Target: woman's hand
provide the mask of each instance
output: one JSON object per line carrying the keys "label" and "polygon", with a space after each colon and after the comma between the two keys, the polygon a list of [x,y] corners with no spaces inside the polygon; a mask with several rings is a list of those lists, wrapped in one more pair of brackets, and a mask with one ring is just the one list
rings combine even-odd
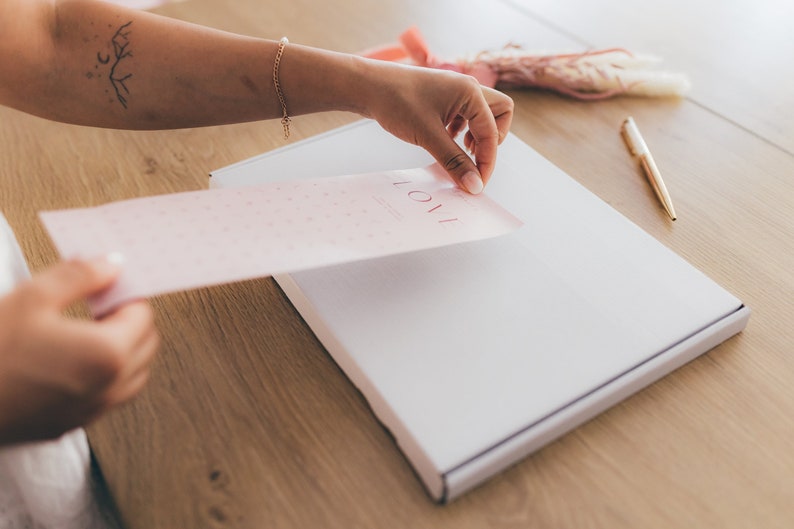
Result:
{"label": "woman's hand", "polygon": [[148,376],[148,366],[159,345],[159,341],[150,307],[144,302],[131,303],[96,321],[80,320],[63,316],[62,311],[74,302],[108,287],[118,275],[118,268],[104,260],[90,262],[72,261],[61,263],[20,285],[6,296],[0,298],[0,444],[56,437],[72,428],[86,424],[111,407],[129,399],[142,388]]}
{"label": "woman's hand", "polygon": [[[361,60],[365,81],[360,84],[360,93],[363,98],[359,113],[377,120],[383,128],[401,139],[425,148],[447,171],[457,183],[472,193],[479,193],[490,177],[494,169],[498,145],[507,136],[513,116],[513,100],[505,94],[482,86],[472,77],[452,72],[397,64],[373,60]],[[475,156],[473,161],[453,139],[468,126],[463,145]]]}

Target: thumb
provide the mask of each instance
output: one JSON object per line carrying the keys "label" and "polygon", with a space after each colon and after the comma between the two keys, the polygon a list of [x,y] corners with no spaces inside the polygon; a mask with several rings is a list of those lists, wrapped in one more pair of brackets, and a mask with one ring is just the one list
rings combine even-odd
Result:
{"label": "thumb", "polygon": [[472,194],[478,194],[484,189],[483,181],[480,173],[474,162],[454,140],[451,136],[445,132],[438,135],[435,140],[426,147],[428,151],[447,172],[459,186]]}
{"label": "thumb", "polygon": [[87,297],[110,286],[118,276],[120,272],[120,267],[107,256],[90,260],[73,259],[59,263],[34,277],[31,286],[41,292],[43,298],[47,300],[59,310],[63,310],[74,302]]}

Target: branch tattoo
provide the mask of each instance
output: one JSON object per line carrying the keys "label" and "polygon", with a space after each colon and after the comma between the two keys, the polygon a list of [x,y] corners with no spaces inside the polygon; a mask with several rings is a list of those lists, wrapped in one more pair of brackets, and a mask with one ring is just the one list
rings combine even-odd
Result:
{"label": "branch tattoo", "polygon": [[130,27],[133,21],[130,21],[120,27],[114,35],[111,41],[113,48],[113,55],[107,54],[103,55],[102,52],[97,52],[97,59],[100,64],[104,65],[111,64],[109,79],[118,100],[126,110],[127,106],[127,98],[130,92],[126,82],[132,77],[132,73],[126,73],[120,72],[123,61],[132,56],[129,37],[131,33]]}

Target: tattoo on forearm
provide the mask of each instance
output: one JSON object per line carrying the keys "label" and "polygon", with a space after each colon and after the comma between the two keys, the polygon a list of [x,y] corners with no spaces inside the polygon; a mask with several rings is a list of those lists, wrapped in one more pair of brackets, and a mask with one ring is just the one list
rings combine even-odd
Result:
{"label": "tattoo on forearm", "polygon": [[114,35],[111,41],[113,48],[113,55],[97,52],[97,61],[103,65],[111,64],[110,72],[108,78],[115,92],[117,99],[126,110],[127,107],[127,98],[130,93],[127,81],[132,77],[133,73],[121,72],[122,61],[132,56],[129,37],[131,33],[130,27],[133,21],[130,21],[120,27]]}

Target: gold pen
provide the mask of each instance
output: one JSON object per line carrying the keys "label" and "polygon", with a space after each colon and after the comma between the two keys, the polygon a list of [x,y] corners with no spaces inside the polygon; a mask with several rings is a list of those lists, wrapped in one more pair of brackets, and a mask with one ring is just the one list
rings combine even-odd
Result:
{"label": "gold pen", "polygon": [[628,117],[624,121],[621,128],[621,134],[631,153],[639,158],[641,166],[646,175],[658,198],[672,220],[676,220],[676,214],[671,199],[653,158],[632,117]]}

